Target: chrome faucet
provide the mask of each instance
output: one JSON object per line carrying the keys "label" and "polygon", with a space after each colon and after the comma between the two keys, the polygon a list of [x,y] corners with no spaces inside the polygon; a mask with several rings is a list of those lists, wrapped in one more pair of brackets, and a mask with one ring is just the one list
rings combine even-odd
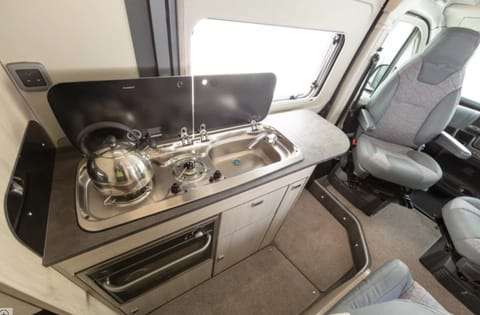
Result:
{"label": "chrome faucet", "polygon": [[278,137],[276,134],[272,133],[270,134],[263,134],[257,137],[249,144],[248,149],[251,150],[261,141],[265,139],[269,144],[274,145],[275,145],[278,139]]}

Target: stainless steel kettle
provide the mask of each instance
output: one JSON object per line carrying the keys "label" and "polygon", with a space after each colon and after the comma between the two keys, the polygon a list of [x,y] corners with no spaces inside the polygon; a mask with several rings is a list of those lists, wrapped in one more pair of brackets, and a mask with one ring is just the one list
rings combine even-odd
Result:
{"label": "stainless steel kettle", "polygon": [[149,156],[144,150],[140,150],[138,146],[141,136],[128,127],[122,124],[114,122],[103,122],[90,125],[79,134],[79,143],[82,151],[87,158],[87,171],[93,183],[98,191],[107,197],[106,202],[109,200],[114,201],[116,197],[125,197],[137,194],[145,190],[151,184],[154,174],[154,170]]}

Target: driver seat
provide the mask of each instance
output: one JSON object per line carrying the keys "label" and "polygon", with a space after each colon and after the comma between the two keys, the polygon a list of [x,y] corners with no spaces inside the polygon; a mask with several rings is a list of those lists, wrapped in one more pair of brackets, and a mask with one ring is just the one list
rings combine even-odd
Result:
{"label": "driver seat", "polygon": [[465,65],[479,44],[480,37],[478,32],[468,29],[455,27],[443,30],[429,45],[424,52],[418,55],[388,78],[375,92],[366,108],[360,110],[356,146],[353,151],[354,174],[365,179],[368,175],[412,189],[426,190],[442,178],[442,170],[433,158],[419,150],[425,144],[441,136],[451,152],[462,158],[469,158],[469,152],[462,151],[463,146],[443,131],[452,117],[459,99],[464,76]]}

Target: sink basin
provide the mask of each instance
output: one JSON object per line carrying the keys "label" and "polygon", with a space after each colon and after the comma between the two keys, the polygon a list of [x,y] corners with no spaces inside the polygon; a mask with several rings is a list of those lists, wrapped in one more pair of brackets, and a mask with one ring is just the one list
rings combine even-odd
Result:
{"label": "sink basin", "polygon": [[[292,142],[272,127],[260,125],[257,131],[252,131],[251,127],[245,127],[221,131],[209,134],[207,142],[196,138],[191,145],[183,146],[181,140],[164,144],[148,151],[155,169],[155,176],[150,194],[140,202],[124,205],[111,205],[103,203],[105,198],[95,189],[87,174],[85,160],[80,163],[77,173],[76,202],[77,218],[80,226],[84,229],[90,231],[99,231],[173,208],[246,183],[276,171],[303,160],[303,155]],[[184,161],[194,160],[199,167],[200,172],[189,177],[185,175]],[[170,189],[174,183],[181,186],[180,192],[174,193]],[[216,172],[218,177],[213,178]]]}
{"label": "sink basin", "polygon": [[275,150],[274,146],[263,140],[259,141],[253,148],[249,149],[249,147],[255,139],[242,139],[231,142],[227,140],[223,143],[215,145],[209,150],[209,156],[216,169],[222,170],[222,173],[227,177],[232,177],[281,161],[282,157],[279,152]]}

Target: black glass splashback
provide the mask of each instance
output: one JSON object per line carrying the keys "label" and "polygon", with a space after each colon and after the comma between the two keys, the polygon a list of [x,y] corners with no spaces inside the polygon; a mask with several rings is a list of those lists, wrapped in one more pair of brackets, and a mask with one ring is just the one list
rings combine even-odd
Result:
{"label": "black glass splashback", "polygon": [[178,137],[181,128],[186,127],[192,133],[192,122],[194,117],[196,122],[194,128],[198,131],[200,123],[205,123],[209,131],[222,128],[246,124],[253,119],[260,121],[264,119],[270,108],[276,81],[273,73],[259,73],[257,74],[195,76],[194,111],[192,111],[192,77],[186,76],[145,78],[124,80],[119,80],[61,83],[52,87],[48,94],[49,103],[61,127],[72,144],[78,147],[77,137],[81,130],[91,124],[104,121],[118,122],[154,135],[161,133],[163,139]]}

